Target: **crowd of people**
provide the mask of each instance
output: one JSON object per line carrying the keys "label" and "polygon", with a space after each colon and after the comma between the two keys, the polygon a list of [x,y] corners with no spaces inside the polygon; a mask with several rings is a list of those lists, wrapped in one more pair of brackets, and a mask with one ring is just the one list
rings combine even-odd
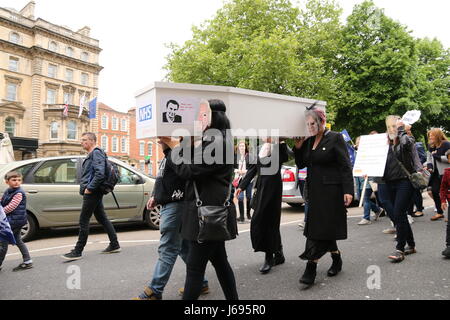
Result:
{"label": "crowd of people", "polygon": [[[423,216],[422,190],[416,190],[410,180],[411,173],[420,172],[429,177],[428,192],[435,202],[436,214],[432,217],[433,221],[443,219],[450,200],[450,143],[441,129],[433,129],[428,132],[429,151],[426,158],[422,144],[415,141],[409,125],[405,125],[398,116],[389,116],[386,120],[387,137],[389,149],[383,177],[368,177],[369,184],[357,179],[355,185],[347,144],[342,135],[326,129],[326,115],[322,110],[314,108],[306,110],[305,116],[309,138],[296,138],[292,151],[283,139],[265,138],[256,158],[252,159],[246,141],[239,141],[236,147],[234,163],[227,163],[225,153],[216,157],[213,163],[194,161],[214,144],[222,145],[224,151],[235,143],[226,131],[231,129],[224,102],[220,100],[201,101],[198,120],[202,125],[203,136],[187,140],[168,137],[158,137],[165,156],[161,162],[153,193],[147,204],[149,210],[160,204],[160,241],[152,278],[136,300],[161,300],[178,255],[186,264],[185,286],[178,291],[184,300],[194,300],[210,291],[205,272],[208,262],[212,263],[226,300],[235,300],[239,298],[233,269],[229,263],[225,242],[237,238],[239,222],[245,222],[245,216],[251,223],[250,232],[251,244],[254,252],[265,252],[265,258],[259,270],[263,274],[269,273],[272,268],[285,262],[280,230],[282,191],[281,166],[293,154],[297,168],[307,168],[308,174],[302,193],[306,203],[304,234],[306,241],[304,252],[299,257],[307,263],[299,282],[309,286],[315,283],[317,262],[327,253],[331,253],[332,263],[326,274],[330,277],[338,275],[343,266],[343,256],[336,241],[347,239],[347,208],[353,201],[355,189],[360,195],[364,184],[364,217],[359,225],[371,224],[371,210],[378,217],[385,214],[391,219],[397,242],[395,251],[387,257],[394,262],[402,262],[407,255],[416,253],[416,244],[408,214],[417,217]],[[83,165],[80,193],[83,197],[83,205],[80,217],[79,239],[74,249],[62,257],[67,260],[80,260],[89,232],[89,220],[93,214],[109,235],[110,244],[103,253],[118,253],[121,249],[114,228],[107,218],[103,206],[103,195],[98,189],[104,178],[106,154],[96,146],[96,136],[90,132],[82,135],[82,146],[89,153]],[[29,269],[33,266],[27,248],[20,238],[20,230],[26,222],[26,195],[21,186],[21,175],[11,171],[5,178],[8,188],[1,200],[24,260],[15,270]],[[204,217],[199,214],[200,207],[226,208],[226,240],[200,241],[199,234]],[[0,241],[0,268],[6,254],[8,243]],[[447,223],[447,248],[441,253],[450,259],[450,227]],[[276,169],[270,174],[263,174],[264,169],[271,166]],[[239,216],[233,202],[233,198],[237,199]],[[193,161],[176,161],[178,156]],[[189,144],[191,148],[186,150],[183,144]]]}

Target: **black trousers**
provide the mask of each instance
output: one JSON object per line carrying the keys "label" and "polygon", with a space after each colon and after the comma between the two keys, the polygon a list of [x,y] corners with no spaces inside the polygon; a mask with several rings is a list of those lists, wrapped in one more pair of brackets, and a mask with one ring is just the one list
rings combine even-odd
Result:
{"label": "black trousers", "polygon": [[441,205],[440,194],[439,196],[442,177],[444,176],[440,176],[436,171],[434,171],[430,178],[430,183],[432,195],[435,205],[438,214],[443,214],[443,211]]}
{"label": "black trousers", "polygon": [[183,300],[197,300],[200,294],[203,282],[205,272],[208,261],[210,261],[214,267],[219,281],[225,296],[226,300],[238,300],[238,296],[234,274],[232,269],[228,261],[225,246],[225,242],[206,242],[201,244],[191,241],[187,261],[187,270],[186,279],[183,297]]}
{"label": "black trousers", "polygon": [[114,228],[112,224],[108,219],[105,212],[103,204],[103,194],[98,192],[90,194],[85,194],[83,197],[83,202],[79,220],[80,228],[78,240],[75,249],[76,252],[81,254],[82,253],[87,242],[88,237],[89,233],[89,223],[91,218],[93,214],[98,222],[103,226],[108,235],[111,245],[114,246],[119,245],[116,233]]}

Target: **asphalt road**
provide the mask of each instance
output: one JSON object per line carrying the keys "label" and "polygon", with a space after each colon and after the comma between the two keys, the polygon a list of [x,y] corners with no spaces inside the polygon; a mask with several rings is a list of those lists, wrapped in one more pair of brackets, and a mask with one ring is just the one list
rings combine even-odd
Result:
{"label": "asphalt road", "polygon": [[[396,248],[392,235],[383,234],[382,230],[390,226],[388,219],[384,218],[367,226],[357,226],[360,217],[348,217],[349,239],[338,243],[343,255],[343,272],[334,278],[327,278],[326,272],[332,261],[328,254],[319,263],[316,284],[308,290],[298,283],[306,263],[298,258],[304,249],[305,239],[297,224],[303,217],[297,210],[284,208],[281,231],[286,259],[286,263],[273,268],[269,274],[263,275],[257,272],[264,259],[264,253],[254,253],[251,247],[248,223],[240,226],[240,237],[226,244],[229,259],[235,273],[240,298],[244,300],[385,300],[450,300],[450,260],[443,259],[441,255],[445,242],[445,221],[431,222],[429,218],[434,214],[433,209],[428,208],[424,217],[416,219],[413,227],[418,253],[407,257],[401,264],[393,264],[386,258]],[[92,235],[82,260],[68,263],[60,259],[60,254],[68,252],[76,239],[76,230],[52,231],[40,240],[29,243],[35,265],[33,269],[15,273],[11,271],[20,261],[20,257],[12,246],[0,274],[0,300],[38,299],[75,300],[128,300],[140,293],[152,274],[154,265],[157,258],[158,232],[135,226],[119,227],[119,238],[122,242],[123,251],[117,254],[103,255],[99,253],[107,244],[107,236],[98,230]],[[186,267],[179,258],[164,294],[165,300],[179,300],[178,289],[184,285]],[[210,282],[210,293],[201,300],[220,300],[224,297],[213,268],[209,265],[206,274]],[[361,215],[361,209],[352,208],[349,215]]]}

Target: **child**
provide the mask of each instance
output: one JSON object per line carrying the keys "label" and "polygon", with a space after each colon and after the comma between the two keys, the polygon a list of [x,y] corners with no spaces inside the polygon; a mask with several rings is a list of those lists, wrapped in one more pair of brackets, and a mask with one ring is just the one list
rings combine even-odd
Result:
{"label": "child", "polygon": [[[23,257],[23,262],[17,267],[12,270],[17,271],[29,269],[33,267],[33,264],[27,248],[21,238],[21,228],[27,223],[26,202],[26,197],[25,193],[21,187],[22,180],[22,176],[20,173],[12,171],[5,175],[5,182],[9,187],[4,193],[0,201],[0,204],[3,208],[7,217],[14,235],[17,246],[21,252]],[[8,249],[8,242],[0,241],[0,270]]]}
{"label": "child", "polygon": [[[444,173],[441,184],[440,192],[441,204],[442,208],[444,211],[448,209],[448,203],[450,203],[450,168],[445,168]],[[450,222],[447,221],[447,228],[446,241],[447,247],[442,253],[445,257],[450,258]],[[446,154],[449,164],[450,162],[450,153],[448,150]],[[449,208],[448,213],[450,212]]]}

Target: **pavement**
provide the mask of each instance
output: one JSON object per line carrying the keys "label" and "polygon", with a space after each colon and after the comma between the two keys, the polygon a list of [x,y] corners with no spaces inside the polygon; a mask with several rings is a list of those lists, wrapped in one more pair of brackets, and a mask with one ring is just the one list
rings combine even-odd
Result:
{"label": "pavement", "polygon": [[[303,230],[298,227],[298,222],[303,220],[303,215],[298,210],[284,207],[281,230],[286,263],[273,268],[269,274],[262,275],[258,270],[264,259],[264,253],[254,253],[251,247],[249,224],[239,225],[240,233],[238,238],[227,243],[227,251],[235,276],[240,299],[246,300],[450,300],[450,260],[442,258],[441,252],[444,248],[446,224],[443,220],[434,222],[429,220],[434,213],[431,207],[427,208],[424,217],[416,218],[413,227],[418,253],[407,257],[402,263],[396,264],[390,262],[386,257],[395,250],[394,236],[381,233],[391,225],[387,217],[366,226],[358,226],[362,209],[352,208],[348,220],[348,240],[338,242],[344,261],[343,270],[337,277],[329,278],[325,274],[331,263],[331,258],[328,254],[319,263],[315,286],[306,288],[298,282],[306,263],[298,258],[305,246]],[[12,273],[12,269],[20,263],[20,255],[11,248],[0,275],[0,300],[129,300],[139,294],[150,279],[157,256],[158,232],[125,226],[118,239],[123,239],[122,233],[132,233],[135,240],[122,243],[123,252],[107,255],[99,253],[106,245],[107,236],[100,231],[95,231],[81,261],[65,262],[60,255],[69,251],[76,237],[76,232],[59,231],[48,238],[29,243],[34,261],[34,269]],[[178,259],[164,294],[164,300],[180,300],[178,289],[183,287],[185,278],[185,265]],[[224,296],[212,266],[208,265],[206,274],[210,283],[210,293],[200,300],[223,300]]]}

